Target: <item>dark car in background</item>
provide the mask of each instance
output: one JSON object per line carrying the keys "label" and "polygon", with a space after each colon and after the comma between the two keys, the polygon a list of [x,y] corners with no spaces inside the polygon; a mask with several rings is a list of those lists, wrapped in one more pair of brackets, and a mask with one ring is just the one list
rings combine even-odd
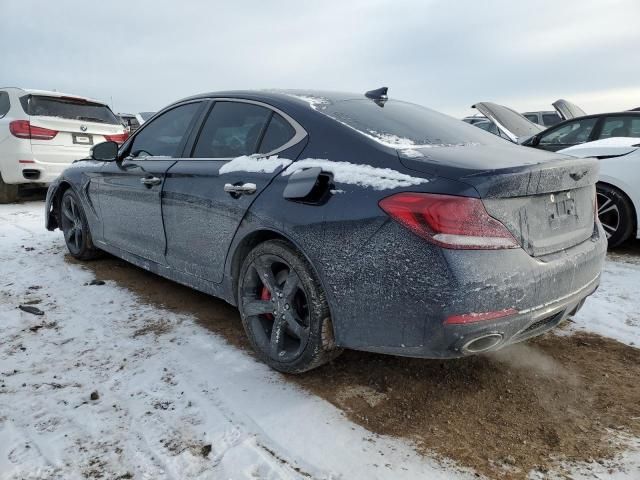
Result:
{"label": "dark car in background", "polygon": [[598,286],[606,248],[605,236],[593,210],[598,164],[594,159],[567,159],[549,152],[521,148],[470,125],[420,106],[387,98],[385,88],[361,94],[301,91],[242,91],[202,94],[173,103],[144,124],[121,148],[109,142],[94,146],[92,158],[76,162],[49,187],[46,204],[46,228],[62,230],[70,254],[79,259],[93,259],[102,249],[143,268],[236,304],[249,340],[261,359],[280,372],[300,372],[322,365],[346,348],[417,357],[452,358],[491,350],[541,334],[575,313]]}

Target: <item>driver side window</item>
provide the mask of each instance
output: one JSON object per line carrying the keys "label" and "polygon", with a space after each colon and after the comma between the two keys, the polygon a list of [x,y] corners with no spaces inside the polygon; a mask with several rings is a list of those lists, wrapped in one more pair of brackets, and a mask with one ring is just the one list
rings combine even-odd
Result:
{"label": "driver side window", "polygon": [[586,142],[597,122],[598,118],[588,118],[570,122],[540,137],[539,144],[542,145],[552,145],[556,144],[569,145],[573,145]]}
{"label": "driver side window", "polygon": [[179,106],[168,111],[156,118],[142,129],[133,140],[129,151],[131,156],[139,158],[149,156],[162,156],[175,158],[181,154],[180,150],[183,140],[188,133],[188,129],[192,121],[194,116],[200,107],[201,102],[196,102]]}

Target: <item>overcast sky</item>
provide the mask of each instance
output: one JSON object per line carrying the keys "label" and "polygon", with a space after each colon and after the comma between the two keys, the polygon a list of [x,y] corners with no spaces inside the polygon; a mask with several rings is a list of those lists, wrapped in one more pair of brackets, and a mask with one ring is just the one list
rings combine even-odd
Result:
{"label": "overcast sky", "polygon": [[195,93],[229,89],[260,88],[310,88],[361,92],[386,85],[392,97],[416,102],[460,117],[474,112],[468,107],[477,101],[495,101],[522,110],[549,109],[554,99],[567,98],[591,113],[640,107],[640,0],[456,1],[445,0],[387,1],[378,0],[356,1],[251,0],[219,1],[130,1],[2,0],[0,7],[3,19],[0,31],[0,85],[50,89],[94,97],[113,104],[115,111],[130,112],[158,109],[173,101]]}

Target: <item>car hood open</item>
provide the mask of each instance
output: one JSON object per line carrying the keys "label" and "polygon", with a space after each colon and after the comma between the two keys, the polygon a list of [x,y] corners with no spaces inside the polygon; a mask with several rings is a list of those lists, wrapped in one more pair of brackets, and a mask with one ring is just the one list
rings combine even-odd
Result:
{"label": "car hood open", "polygon": [[519,113],[505,106],[489,102],[478,102],[471,107],[475,108],[496,124],[496,125],[509,139],[515,143],[521,143],[544,130],[545,128],[530,121]]}

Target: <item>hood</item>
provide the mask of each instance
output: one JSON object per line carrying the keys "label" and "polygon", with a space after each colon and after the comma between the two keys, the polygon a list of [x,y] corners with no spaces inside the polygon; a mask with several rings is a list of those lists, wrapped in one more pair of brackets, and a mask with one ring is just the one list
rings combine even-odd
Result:
{"label": "hood", "polygon": [[531,137],[544,130],[545,128],[530,121],[519,113],[507,107],[490,102],[480,102],[471,106],[478,110],[484,115],[495,123],[498,128],[514,143],[521,143]]}
{"label": "hood", "polygon": [[552,104],[560,116],[564,120],[568,120],[573,118],[580,117],[587,115],[583,110],[574,104],[566,100],[560,99]]}

